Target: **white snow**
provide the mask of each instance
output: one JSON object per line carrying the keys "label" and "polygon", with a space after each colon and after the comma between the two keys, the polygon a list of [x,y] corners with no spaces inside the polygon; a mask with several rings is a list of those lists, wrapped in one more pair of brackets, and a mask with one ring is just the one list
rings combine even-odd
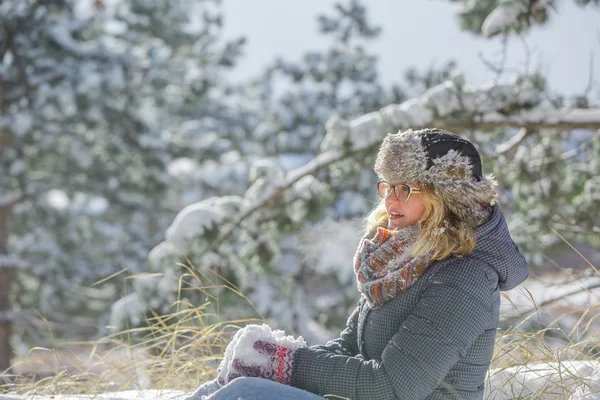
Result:
{"label": "white snow", "polygon": [[432,111],[423,107],[420,98],[413,98],[398,105],[394,104],[384,107],[381,111],[382,115],[390,119],[394,126],[400,127],[405,129],[412,126],[416,127],[428,125],[431,121],[433,117]]}
{"label": "white snow", "polygon": [[334,114],[327,120],[325,126],[326,134],[320,146],[320,150],[323,152],[328,150],[341,149],[349,133],[349,125],[347,121],[343,119],[338,115]]}
{"label": "white snow", "polygon": [[351,142],[354,148],[359,148],[367,146],[380,138],[383,126],[383,121],[381,113],[377,112],[372,112],[361,116],[349,122],[350,136]]}
{"label": "white snow", "polygon": [[[586,399],[600,399],[600,361],[563,361],[559,362],[540,363],[521,365],[504,369],[492,370],[488,373],[489,380],[484,398],[492,400],[524,398],[531,396],[538,398],[567,399],[573,400]],[[572,395],[565,395],[566,391],[571,391]],[[536,396],[542,394],[541,398]]]}
{"label": "white snow", "polygon": [[182,254],[181,250],[176,246],[172,243],[163,241],[153,248],[148,255],[148,259],[150,263],[156,266],[161,266],[163,260],[171,260],[172,258],[181,256]]}
{"label": "white snow", "polygon": [[178,248],[184,249],[188,240],[203,234],[207,229],[211,229],[217,226],[227,219],[234,217],[236,212],[246,205],[245,201],[241,197],[235,196],[226,196],[224,197],[212,197],[197,203],[192,204],[186,207],[179,212],[167,230],[165,235],[166,240]]}
{"label": "white snow", "polygon": [[487,16],[482,25],[481,31],[486,36],[491,36],[502,31],[507,28],[515,25],[520,14],[527,12],[527,5],[521,0],[506,0],[500,2],[500,4]]}
{"label": "white snow", "polygon": [[171,177],[179,177],[192,174],[192,173],[200,168],[199,164],[194,160],[190,158],[186,157],[181,157],[175,159],[169,163],[167,167],[167,171]]}
{"label": "white snow", "polygon": [[[526,280],[523,284],[512,290],[504,293],[511,300],[502,302],[500,310],[501,314],[507,317],[518,314],[534,311],[536,304],[540,304],[555,299],[560,299],[555,305],[564,305],[575,308],[588,307],[597,303],[600,299],[600,293],[586,288],[599,284],[600,282],[600,277],[595,276],[591,276],[572,281],[568,281],[563,284],[559,282],[548,282],[530,279]],[[568,296],[565,295],[577,292],[578,293]]]}
{"label": "white snow", "polygon": [[46,193],[46,200],[49,205],[54,208],[58,210],[65,210],[69,206],[70,202],[68,195],[64,191],[56,189],[52,189]]}
{"label": "white snow", "polygon": [[253,133],[253,137],[259,140],[265,140],[271,138],[275,136],[277,132],[277,125],[269,121],[263,121],[254,129]]}
{"label": "white snow", "polygon": [[295,194],[294,198],[298,199],[309,200],[314,197],[320,195],[324,190],[324,184],[312,175],[308,175],[301,178],[294,183],[292,187]]}
{"label": "white snow", "polygon": [[[43,395],[36,395],[35,398],[42,400],[89,400],[93,399],[112,400],[154,400],[163,399],[170,400],[183,399],[187,394],[181,391],[175,390],[146,390],[142,391],[134,390],[127,390],[129,391],[112,392],[90,395]],[[6,395],[0,395],[0,400],[21,400],[31,398],[31,394],[26,394],[22,396],[10,393]]]}
{"label": "white snow", "polygon": [[490,113],[486,114],[481,118],[480,122],[485,123],[508,123],[515,126],[518,126],[543,122],[547,124],[579,124],[583,125],[588,124],[597,124],[600,119],[600,109],[572,109],[568,108],[560,109],[546,109],[540,108],[527,111],[525,111],[517,115],[508,116],[498,113]]}
{"label": "white snow", "polygon": [[[483,121],[486,121],[487,113],[494,113],[510,104],[519,103],[537,104],[540,100],[539,92],[528,82],[517,83],[515,79],[503,83],[491,82],[475,88],[464,85],[462,76],[458,75],[451,79],[429,89],[423,95],[408,100],[400,104],[392,104],[381,109],[381,114],[395,126],[401,129],[423,127],[433,123],[434,109],[438,116],[442,117],[458,111],[484,113]],[[589,112],[583,111],[583,117],[578,113],[570,113],[577,118],[589,118]],[[509,119],[504,116],[504,120]]]}
{"label": "white snow", "polygon": [[118,329],[123,325],[123,321],[128,320],[133,324],[136,325],[140,324],[145,313],[148,308],[137,293],[131,293],[121,298],[111,305],[110,314],[110,327],[113,329]]}
{"label": "white snow", "polygon": [[201,202],[187,206],[180,211],[171,225],[166,232],[166,240],[178,246],[185,247],[185,241],[203,233],[205,229],[210,229],[218,225],[224,217],[222,213],[214,209],[213,205]]}
{"label": "white snow", "polygon": [[273,184],[276,184],[281,181],[284,177],[284,172],[277,160],[273,159],[259,159],[252,163],[249,174],[249,178],[252,183],[260,178],[263,178]]}
{"label": "white snow", "polygon": [[74,206],[80,206],[80,210],[84,211],[89,214],[94,215],[101,215],[108,209],[109,203],[107,199],[103,197],[99,196],[87,196],[80,193],[77,194],[83,196],[81,200],[81,206],[76,201],[80,198],[77,196],[75,197],[74,202]]}
{"label": "white snow", "polygon": [[[600,363],[596,361],[564,361],[560,364],[556,362],[533,364],[502,369],[492,370],[488,373],[489,380],[486,386],[484,398],[488,400],[504,400],[527,397],[538,398],[551,398],[555,400],[600,400]],[[107,392],[102,394],[58,395],[35,395],[37,400],[91,400],[95,399],[112,400],[155,400],[159,399],[182,400],[190,394],[179,390],[127,390],[129,391]],[[285,337],[283,333],[275,334],[269,334],[253,328],[253,332],[246,335],[240,334],[239,340],[243,335],[245,340],[253,340],[259,338],[274,338],[278,342],[284,342],[292,346],[302,346],[301,342],[290,337]],[[20,396],[13,392],[6,395],[0,395],[0,400],[24,400],[30,398],[35,393],[30,393]],[[229,353],[225,355],[225,364],[229,364],[235,356],[232,348]],[[252,354],[242,356],[257,357],[256,351]]]}

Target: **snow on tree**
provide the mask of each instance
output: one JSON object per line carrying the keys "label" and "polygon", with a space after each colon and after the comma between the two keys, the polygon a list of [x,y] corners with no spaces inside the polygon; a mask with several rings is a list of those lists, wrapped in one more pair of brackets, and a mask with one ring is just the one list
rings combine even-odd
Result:
{"label": "snow on tree", "polygon": [[[461,2],[462,6],[459,15],[460,24],[463,29],[489,37],[510,32],[524,32],[533,25],[546,23],[554,12],[559,8],[560,2],[553,0],[450,0],[454,2]],[[591,4],[600,5],[600,0],[575,0],[574,3],[582,7]]]}
{"label": "snow on tree", "polygon": [[[327,336],[315,319],[331,309],[320,297],[318,308],[314,305],[316,292],[310,288],[312,281],[331,281],[344,296],[338,310],[340,315],[345,315],[348,307],[355,302],[356,292],[348,289],[347,280],[341,283],[331,278],[328,269],[305,263],[297,248],[296,235],[308,221],[316,221],[322,216],[328,219],[350,218],[365,214],[370,206],[360,191],[367,191],[366,180],[349,182],[341,187],[325,184],[329,180],[343,181],[342,168],[328,177],[307,176],[296,181],[279,197],[279,188],[288,173],[314,159],[326,134],[325,123],[332,114],[341,113],[345,116],[355,116],[377,109],[402,97],[398,89],[386,92],[378,82],[375,56],[368,54],[364,42],[378,35],[379,29],[371,27],[366,18],[366,9],[358,2],[352,1],[347,5],[337,5],[334,17],[319,16],[319,26],[324,35],[332,39],[331,48],[323,52],[308,52],[299,63],[280,59],[266,68],[266,72],[250,86],[243,89],[242,100],[254,106],[246,112],[252,116],[245,120],[258,122],[249,137],[243,135],[233,136],[225,130],[211,136],[214,146],[222,146],[224,153],[202,163],[185,158],[174,160],[169,170],[177,175],[176,184],[187,199],[196,201],[195,205],[187,206],[176,218],[162,243],[152,251],[152,258],[165,260],[153,263],[152,271],[168,270],[175,254],[188,256],[192,265],[205,274],[215,270],[229,279],[255,303],[260,305],[259,310],[286,328],[298,329],[306,338],[321,340]],[[222,196],[226,194],[241,197],[245,205],[239,213],[223,214],[211,196]],[[183,220],[198,234],[184,246],[178,236]],[[268,207],[255,214],[252,207],[270,196],[278,196]],[[245,212],[252,214],[240,224],[238,217]],[[338,321],[324,325],[339,325],[345,317],[340,317]],[[357,165],[349,164],[343,168],[353,170]],[[334,208],[325,208],[335,200],[337,204]],[[186,291],[188,298],[193,297],[193,291]],[[187,281],[192,287],[200,284]],[[232,313],[240,308],[229,307]],[[226,314],[227,307],[219,307]],[[214,244],[215,233],[219,244]],[[334,187],[337,193],[328,193]]]}
{"label": "snow on tree", "polygon": [[[478,144],[490,172],[494,172],[499,179],[502,205],[506,209],[513,234],[534,264],[547,249],[556,245],[559,238],[547,231],[546,224],[554,225],[558,223],[599,225],[600,221],[589,211],[597,208],[597,197],[591,189],[594,176],[598,175],[597,151],[584,151],[597,148],[600,123],[600,109],[555,108],[546,102],[542,87],[536,84],[537,77],[523,78],[510,82],[471,87],[458,75],[449,80],[433,87],[421,95],[401,103],[387,106],[349,121],[334,117],[327,123],[329,131],[321,146],[322,152],[309,163],[286,173],[285,177],[251,194],[260,193],[248,209],[242,209],[229,229],[224,223],[219,235],[230,250],[233,236],[243,238],[256,238],[268,231],[269,225],[260,225],[260,220],[272,221],[288,218],[293,222],[311,218],[310,214],[300,214],[301,218],[294,218],[295,209],[291,207],[309,191],[298,189],[298,184],[311,177],[311,185],[321,186],[317,195],[333,190],[330,182],[314,181],[319,172],[345,159],[357,162],[365,152],[374,153],[387,132],[435,126],[460,132]],[[319,246],[327,246],[330,252],[336,248],[337,238],[346,243],[341,246],[354,247],[348,243],[349,228],[356,234],[356,226],[343,228],[332,221],[321,239],[318,232],[329,223],[312,224],[303,223],[301,236],[295,229],[280,238],[278,242],[270,241],[276,271],[256,284],[244,286],[259,309],[275,317],[278,322],[293,324],[293,314],[304,321],[313,321],[328,308],[335,309],[345,304],[344,289],[352,288],[352,281],[341,273],[350,269],[351,252],[332,261],[326,257],[319,257]],[[565,150],[562,137],[575,137],[587,145],[582,151]],[[279,282],[294,278],[295,288],[282,297]],[[537,175],[537,168],[549,163],[558,174]],[[301,247],[309,257],[302,259],[291,256]],[[564,180],[564,174],[582,174],[577,180]],[[303,332],[313,339],[317,334],[305,326]],[[567,185],[566,191],[552,189],[552,186]],[[270,239],[277,238],[278,231],[271,229]],[[249,245],[252,250],[246,254],[252,256],[256,246]],[[240,234],[243,229],[251,232],[248,236]],[[536,135],[538,140],[527,139],[529,135]],[[309,245],[300,246],[302,239]],[[539,193],[538,186],[547,190]],[[571,157],[577,160],[573,163],[568,162]],[[529,133],[528,129],[535,129],[535,133]],[[319,310],[315,315],[309,310]],[[255,267],[267,266],[259,263]]]}
{"label": "snow on tree", "polygon": [[[52,320],[84,311],[89,315],[100,315],[123,288],[114,280],[103,284],[102,290],[90,285],[119,271],[144,272],[148,251],[158,242],[180,203],[169,202],[171,177],[167,170],[172,160],[192,154],[199,159],[208,150],[185,142],[198,143],[216,127],[226,125],[234,135],[244,130],[242,119],[220,101],[227,90],[221,77],[223,70],[233,66],[244,40],[224,43],[218,40],[221,19],[216,2],[184,0],[154,1],[131,0],[115,2],[45,1],[6,0],[0,4],[0,50],[2,90],[0,94],[0,144],[2,172],[0,177],[0,256],[2,260],[0,300],[0,371],[8,367],[10,330],[14,318],[6,318],[17,265],[22,286],[13,299],[22,309],[35,308]],[[66,333],[74,328],[64,323]],[[185,124],[193,117],[195,125]]]}
{"label": "snow on tree", "polygon": [[[559,239],[547,229],[547,225],[586,224],[593,230],[598,224],[588,213],[597,203],[592,181],[597,172],[599,113],[597,108],[581,107],[577,100],[566,106],[565,100],[549,92],[542,76],[530,75],[499,79],[478,87],[472,87],[451,61],[441,69],[422,72],[411,68],[405,77],[414,96],[407,99],[405,90],[385,91],[377,81],[376,59],[350,45],[356,38],[376,36],[378,30],[367,25],[364,6],[354,0],[347,6],[337,5],[338,16],[319,18],[323,33],[336,37],[333,48],[325,54],[309,53],[300,64],[279,60],[247,93],[260,97],[259,110],[265,116],[254,131],[255,144],[262,149],[238,162],[250,165],[244,193],[235,192],[243,206],[235,213],[222,213],[216,199],[202,199],[189,209],[205,210],[194,217],[183,209],[172,226],[191,226],[185,246],[169,237],[153,251],[153,255],[187,255],[194,267],[205,273],[216,271],[238,287],[264,315],[281,328],[295,330],[311,341],[321,340],[343,325],[349,308],[356,302],[357,293],[350,275],[352,255],[361,233],[357,220],[366,214],[377,199],[374,187],[376,179],[371,167],[377,147],[386,133],[411,128],[437,126],[465,135],[479,146],[488,172],[496,173],[501,183],[500,194],[515,238],[534,263],[539,261],[544,251],[556,245]],[[233,317],[241,308],[220,307],[224,317]],[[333,258],[322,246],[340,249]],[[156,272],[168,267],[165,263],[157,264]],[[280,87],[282,77],[290,80]]]}
{"label": "snow on tree", "polygon": [[[327,132],[326,122],[333,115],[338,114],[344,117],[353,117],[378,109],[388,103],[402,99],[403,93],[399,88],[384,89],[379,81],[376,56],[369,53],[369,41],[376,39],[381,30],[368,21],[366,6],[356,0],[336,4],[333,14],[319,16],[317,20],[320,31],[331,47],[323,51],[308,51],[299,62],[280,59],[268,68],[263,76],[255,82],[255,90],[261,102],[259,112],[265,121],[256,128],[266,146],[269,155],[274,155],[282,164],[294,154],[296,163],[289,163],[285,169],[287,176],[318,155]],[[278,245],[280,252],[274,260],[280,264],[274,268],[283,276],[269,275],[270,285],[277,289],[279,278],[294,282],[295,290],[286,292],[283,297],[289,301],[281,312],[274,310],[270,313],[284,327],[304,331],[306,337],[323,337],[322,333],[311,333],[306,323],[315,322],[321,315],[319,323],[330,328],[339,326],[342,318],[334,317],[335,312],[343,316],[356,301],[356,292],[347,289],[349,282],[337,280],[327,268],[322,268],[307,260],[303,251],[299,249],[298,234],[314,223],[330,225],[341,219],[364,216],[371,206],[365,199],[366,181],[350,179],[340,186],[347,176],[353,176],[358,165],[341,162],[331,171],[323,168],[311,182],[303,178],[291,186],[300,194],[301,198],[285,200],[278,211],[289,218],[278,226],[280,241]],[[272,181],[274,188],[266,193],[250,188],[245,195],[256,202],[278,190],[284,179],[280,178]],[[330,296],[335,292],[341,294],[335,308],[321,299],[325,292]],[[319,201],[307,193],[313,193],[314,187],[321,191]],[[345,269],[351,258],[337,265]],[[250,296],[262,305],[266,302]],[[301,184],[306,185],[304,189],[296,189]]]}

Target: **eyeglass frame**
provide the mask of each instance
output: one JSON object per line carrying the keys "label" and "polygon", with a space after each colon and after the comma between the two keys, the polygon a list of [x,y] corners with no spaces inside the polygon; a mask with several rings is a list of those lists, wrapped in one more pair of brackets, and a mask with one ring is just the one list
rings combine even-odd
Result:
{"label": "eyeglass frame", "polygon": [[[416,194],[422,193],[422,189],[413,188],[406,184],[401,183],[403,184],[392,185],[388,182],[384,180],[380,180],[377,184],[377,191],[380,198],[385,199],[389,196],[389,192],[385,197],[381,196],[379,188],[380,184],[384,183],[389,186],[390,193],[393,193],[396,200],[403,202],[407,202],[410,198],[413,193]],[[405,200],[399,200],[394,189],[398,186],[403,186],[408,188],[409,190],[408,194]]]}

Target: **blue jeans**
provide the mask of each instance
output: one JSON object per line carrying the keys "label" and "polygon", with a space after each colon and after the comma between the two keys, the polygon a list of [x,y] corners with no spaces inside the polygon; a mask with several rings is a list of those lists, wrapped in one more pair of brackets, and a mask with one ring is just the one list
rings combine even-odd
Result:
{"label": "blue jeans", "polygon": [[315,394],[290,386],[282,384],[266,379],[250,377],[242,377],[234,380],[221,388],[206,398],[206,400],[279,400],[283,399],[288,400],[323,400],[324,398]]}

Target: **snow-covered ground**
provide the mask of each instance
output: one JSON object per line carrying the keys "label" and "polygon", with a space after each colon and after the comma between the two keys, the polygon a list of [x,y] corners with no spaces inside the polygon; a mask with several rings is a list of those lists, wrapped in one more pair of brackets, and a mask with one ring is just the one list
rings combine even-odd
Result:
{"label": "snow-covered ground", "polygon": [[[490,379],[486,387],[485,400],[499,400],[521,398],[531,395],[535,398],[561,400],[587,400],[600,399],[600,361],[592,362],[564,362],[559,365],[551,363],[543,364],[525,365],[506,369],[490,371]],[[97,395],[71,395],[37,396],[30,394],[21,396],[14,394],[0,395],[0,400],[21,400],[33,398],[40,400],[89,400],[93,399],[112,400],[154,400],[159,399],[182,400],[190,393],[174,390],[150,390],[138,391],[130,390],[128,391],[114,392]]]}
{"label": "snow-covered ground", "polygon": [[[585,400],[600,399],[600,360],[580,361],[565,361],[559,362],[523,364],[508,368],[490,369],[488,377],[485,399],[496,400],[522,398],[560,399],[569,400]],[[591,314],[597,307],[600,294],[600,277],[594,273],[580,279],[572,279],[565,275],[545,276],[541,279],[530,278],[521,286],[507,293],[502,300],[501,314],[506,318],[517,314],[526,315],[531,314],[542,324],[548,324],[558,318],[558,324],[568,332],[577,321],[580,315],[587,314],[587,323],[597,321]],[[83,400],[92,399],[115,400],[150,400],[159,399],[182,400],[190,393],[174,390],[129,390],[95,395],[37,395],[33,394],[19,395],[15,393],[0,396],[0,400],[22,400],[32,398],[43,400]],[[555,299],[552,304],[544,307],[544,311],[535,312],[536,306]],[[600,327],[591,328],[591,333],[599,331]]]}
{"label": "snow-covered ground", "polygon": [[127,390],[129,391],[112,392],[94,395],[55,395],[39,396],[31,394],[21,396],[14,394],[0,395],[0,400],[19,400],[28,399],[51,400],[82,400],[86,399],[119,400],[155,400],[159,399],[168,400],[176,400],[181,399],[187,396],[187,393],[175,390],[145,390],[141,391],[133,390]]}

